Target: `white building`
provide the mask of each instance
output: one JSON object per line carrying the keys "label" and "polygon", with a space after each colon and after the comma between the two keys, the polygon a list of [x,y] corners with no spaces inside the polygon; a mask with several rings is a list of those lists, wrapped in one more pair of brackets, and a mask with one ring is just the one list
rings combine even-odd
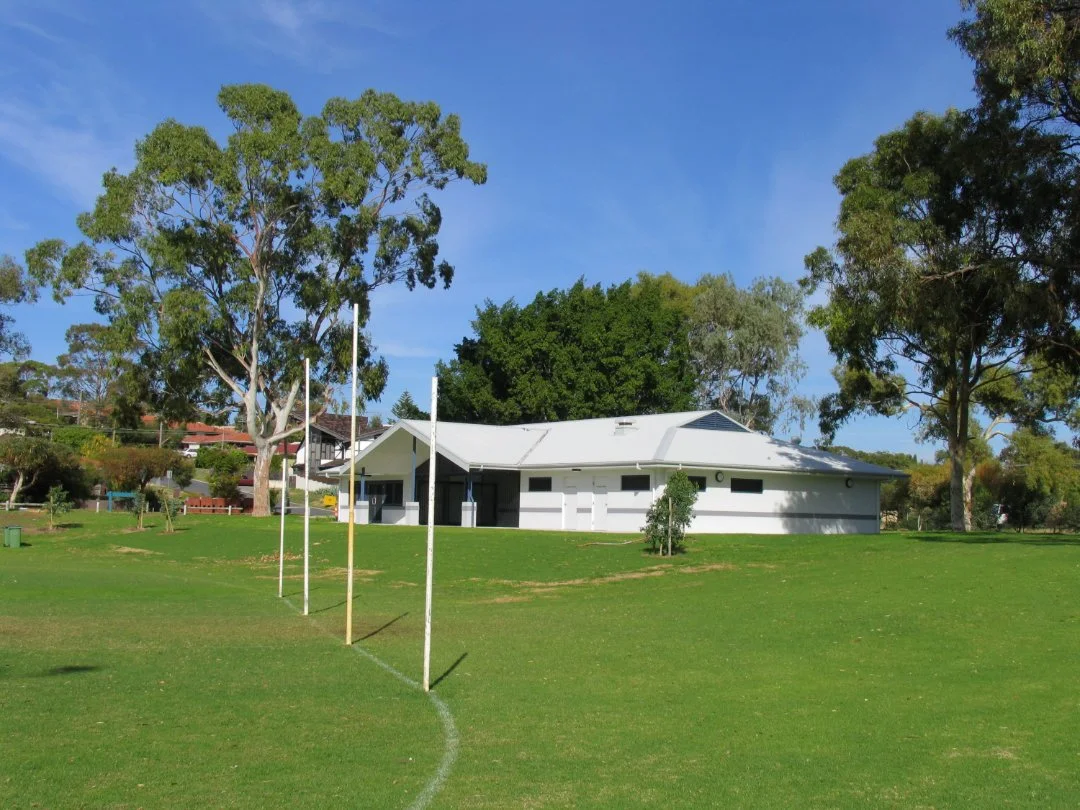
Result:
{"label": "white building", "polygon": [[[648,507],[661,494],[671,472],[682,468],[700,488],[691,533],[876,533],[879,528],[879,484],[904,473],[817,450],[783,442],[750,430],[716,410],[509,426],[491,426],[442,422],[438,423],[435,516],[440,525],[495,526],[577,531],[637,532],[642,527]],[[426,524],[430,423],[406,419],[394,425],[357,455],[357,522],[410,525]],[[348,464],[326,472],[339,477],[339,520],[348,520]]]}

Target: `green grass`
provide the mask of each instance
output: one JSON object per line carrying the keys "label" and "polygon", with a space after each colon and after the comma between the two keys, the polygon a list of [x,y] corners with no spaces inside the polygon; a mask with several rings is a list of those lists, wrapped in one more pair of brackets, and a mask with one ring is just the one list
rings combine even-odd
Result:
{"label": "green grass", "polygon": [[[432,807],[1062,807],[1080,807],[1080,745],[1076,732],[1080,695],[1080,539],[1037,535],[699,538],[672,563],[643,554],[641,545],[586,545],[618,538],[510,531],[442,529],[438,532],[432,675],[461,735],[458,756]],[[345,527],[313,521],[312,617],[306,620],[276,597],[277,519],[188,517],[176,535],[130,532],[130,516],[73,513],[61,533],[26,532],[27,549],[0,549],[0,807],[409,807],[429,783],[444,755],[443,728],[433,702],[343,643]],[[420,678],[423,611],[424,530],[359,526],[355,609],[358,646],[414,679]],[[300,605],[300,561],[289,560],[286,594]],[[289,519],[289,552],[300,551],[301,521]],[[42,519],[13,513],[0,522],[39,526]]]}

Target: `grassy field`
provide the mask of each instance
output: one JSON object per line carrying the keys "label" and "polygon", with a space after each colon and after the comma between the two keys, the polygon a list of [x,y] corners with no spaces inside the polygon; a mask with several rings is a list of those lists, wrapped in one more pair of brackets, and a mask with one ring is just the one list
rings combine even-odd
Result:
{"label": "grassy field", "polygon": [[345,528],[328,522],[313,523],[312,617],[299,617],[301,522],[289,519],[287,601],[276,599],[277,519],[189,517],[176,535],[130,531],[130,517],[74,513],[61,533],[37,532],[41,519],[23,514],[0,515],[0,523],[22,522],[29,548],[0,550],[0,806],[7,808],[409,807],[433,795],[430,807],[1074,808],[1080,806],[1080,539],[1037,535],[700,538],[671,563],[644,554],[640,545],[594,545],[619,538],[510,531],[445,529],[438,532],[433,658],[434,702],[388,668],[418,681],[422,664],[424,530],[359,527],[356,649],[343,646]]}

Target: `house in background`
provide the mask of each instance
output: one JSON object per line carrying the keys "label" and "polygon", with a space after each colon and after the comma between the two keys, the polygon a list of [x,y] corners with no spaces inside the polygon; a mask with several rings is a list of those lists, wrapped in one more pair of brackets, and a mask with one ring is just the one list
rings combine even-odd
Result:
{"label": "house in background", "polygon": [[[295,475],[295,487],[302,489],[316,489],[337,486],[337,476],[328,473],[343,464],[349,458],[351,415],[322,414],[315,419],[310,428],[310,449],[302,440],[299,446],[293,471]],[[386,431],[386,427],[369,429],[367,416],[357,416],[357,446],[361,449],[365,448]],[[311,460],[310,473],[308,466],[309,455]]]}
{"label": "house in background", "polygon": [[[684,470],[700,490],[690,531],[700,533],[876,533],[879,529],[879,483],[905,474],[826,452],[783,442],[750,430],[719,411],[704,411],[505,426],[438,423],[434,521],[440,525],[499,526],[570,531],[639,532],[647,511],[675,470]],[[403,419],[357,453],[356,522],[413,525],[427,523],[430,422]],[[348,520],[348,464],[324,471],[339,480],[339,520]]]}

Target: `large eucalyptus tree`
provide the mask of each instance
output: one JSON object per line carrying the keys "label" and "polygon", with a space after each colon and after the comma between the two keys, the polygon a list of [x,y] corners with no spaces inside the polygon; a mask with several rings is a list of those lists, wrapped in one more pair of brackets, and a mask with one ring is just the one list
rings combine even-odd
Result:
{"label": "large eucalyptus tree", "polygon": [[[275,445],[297,428],[293,416],[302,381],[302,359],[310,358],[316,377],[326,383],[343,380],[351,363],[348,307],[356,301],[364,323],[369,316],[369,293],[376,287],[401,282],[409,288],[450,284],[454,269],[437,255],[442,213],[427,193],[460,178],[484,184],[487,167],[470,160],[457,115],[443,116],[437,104],[405,102],[391,94],[367,91],[356,100],[330,99],[318,116],[304,117],[288,94],[262,85],[234,85],[221,89],[218,100],[230,130],[222,144],[207,129],[167,119],[136,145],[136,165],[130,173],[108,172],[94,210],[77,219],[86,240],[73,245],[47,240],[27,252],[28,270],[37,281],[51,285],[59,301],[82,289],[95,293],[97,309],[116,329],[145,346],[143,363],[194,392],[205,386],[223,388],[242,413],[257,450],[255,469],[255,515],[269,514],[269,469]],[[368,397],[379,395],[387,369],[365,340],[359,357]]]}

